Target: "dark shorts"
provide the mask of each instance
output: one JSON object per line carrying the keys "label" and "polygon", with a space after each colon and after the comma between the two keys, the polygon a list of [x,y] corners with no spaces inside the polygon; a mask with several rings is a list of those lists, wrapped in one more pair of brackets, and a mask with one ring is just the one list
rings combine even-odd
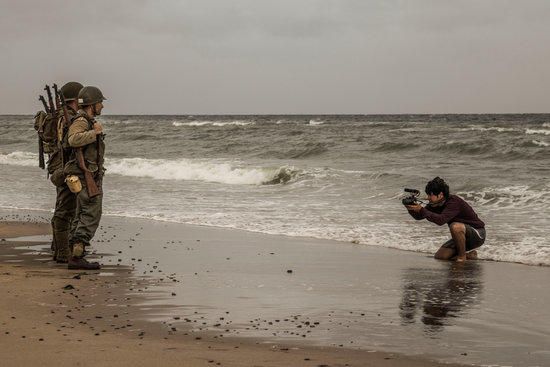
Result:
{"label": "dark shorts", "polygon": [[[471,226],[464,223],[466,231],[466,252],[470,251],[479,247],[485,242],[486,233],[484,228],[476,229]],[[456,247],[453,239],[450,239],[442,245],[443,248],[447,248],[456,249]]]}

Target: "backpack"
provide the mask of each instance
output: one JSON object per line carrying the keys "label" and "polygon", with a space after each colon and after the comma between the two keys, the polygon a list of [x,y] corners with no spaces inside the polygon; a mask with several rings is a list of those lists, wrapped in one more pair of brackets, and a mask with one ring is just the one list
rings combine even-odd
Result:
{"label": "backpack", "polygon": [[35,114],[34,119],[34,127],[38,134],[39,138],[44,144],[44,153],[50,154],[56,151],[58,142],[58,123],[59,117],[57,113],[52,115],[51,113],[47,113],[43,111],[40,111]]}

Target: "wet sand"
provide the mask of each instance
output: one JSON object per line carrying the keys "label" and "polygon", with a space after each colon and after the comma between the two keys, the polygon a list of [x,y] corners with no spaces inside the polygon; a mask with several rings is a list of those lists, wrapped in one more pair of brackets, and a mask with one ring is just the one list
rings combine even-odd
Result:
{"label": "wet sand", "polygon": [[148,307],[141,306],[148,296],[138,294],[160,283],[143,277],[134,277],[132,268],[127,266],[105,266],[101,272],[89,272],[69,271],[50,261],[46,251],[26,251],[20,247],[45,248],[43,242],[22,241],[12,242],[8,238],[49,233],[49,226],[22,222],[3,222],[0,226],[1,247],[0,282],[3,296],[0,300],[0,353],[2,366],[40,365],[45,366],[148,366],[152,365],[173,366],[404,366],[437,366],[441,364],[421,358],[385,353],[265,342],[259,339],[219,338],[211,332],[194,332],[188,327],[172,326],[181,318],[173,317],[171,322],[148,322],[145,316],[154,309],[162,314],[164,306]]}
{"label": "wet sand", "polygon": [[[79,272],[70,272],[47,260],[48,237],[28,237],[2,242],[0,262],[3,288],[8,287],[10,296],[3,300],[0,340],[3,355],[13,348],[28,348],[25,353],[10,356],[9,362],[17,365],[17,358],[61,359],[68,365],[83,352],[87,361],[105,358],[103,363],[150,365],[155,361],[184,365],[333,366],[431,366],[440,362],[513,365],[545,365],[550,355],[545,341],[550,334],[545,303],[550,301],[544,287],[550,269],[503,263],[472,262],[461,268],[451,263],[435,261],[426,255],[329,241],[257,234],[247,232],[105,216],[94,247],[95,256],[105,265],[101,272],[71,278]],[[46,221],[48,216],[30,213],[32,218],[22,217],[25,221]],[[3,215],[12,220],[29,213]],[[69,283],[76,289],[63,290]],[[20,321],[30,314],[33,320]]]}

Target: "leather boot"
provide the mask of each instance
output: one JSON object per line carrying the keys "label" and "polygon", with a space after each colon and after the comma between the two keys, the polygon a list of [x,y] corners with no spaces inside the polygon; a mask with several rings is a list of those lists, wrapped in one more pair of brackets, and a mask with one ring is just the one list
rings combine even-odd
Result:
{"label": "leather boot", "polygon": [[55,259],[57,263],[67,263],[72,254],[72,252],[69,247],[69,231],[60,231],[55,234],[56,248],[56,252]]}
{"label": "leather boot", "polygon": [[89,262],[83,258],[84,252],[84,243],[78,242],[73,244],[72,249],[72,255],[68,262],[68,269],[75,270],[75,269],[84,270],[96,270],[100,269],[100,264],[96,262]]}
{"label": "leather boot", "polygon": [[101,265],[97,262],[88,262],[85,258],[81,258],[71,257],[68,262],[68,269],[73,270],[99,270]]}

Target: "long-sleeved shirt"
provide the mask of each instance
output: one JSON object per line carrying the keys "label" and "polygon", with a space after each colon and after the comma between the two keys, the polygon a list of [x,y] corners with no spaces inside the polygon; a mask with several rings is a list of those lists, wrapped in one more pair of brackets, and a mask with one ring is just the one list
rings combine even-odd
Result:
{"label": "long-sleeved shirt", "polygon": [[418,212],[409,211],[410,215],[417,220],[425,219],[438,225],[448,224],[456,222],[467,224],[477,229],[485,227],[485,223],[481,220],[470,205],[461,198],[455,195],[451,195],[446,200],[442,206],[434,206],[428,205],[424,207]]}

